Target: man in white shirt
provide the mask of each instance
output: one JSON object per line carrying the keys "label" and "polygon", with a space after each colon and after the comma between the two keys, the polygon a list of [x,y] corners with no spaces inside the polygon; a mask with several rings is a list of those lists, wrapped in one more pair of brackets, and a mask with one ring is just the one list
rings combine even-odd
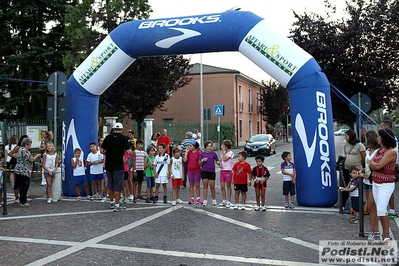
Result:
{"label": "man in white shirt", "polygon": [[197,130],[199,129],[194,129],[194,134],[193,132],[192,138],[196,140],[199,144],[200,148],[201,146],[201,133]]}

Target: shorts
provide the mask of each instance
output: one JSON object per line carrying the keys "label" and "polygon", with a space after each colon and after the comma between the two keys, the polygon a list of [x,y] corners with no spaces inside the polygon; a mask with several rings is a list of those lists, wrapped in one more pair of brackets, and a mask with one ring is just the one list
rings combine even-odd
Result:
{"label": "shorts", "polygon": [[235,191],[239,191],[244,192],[244,193],[248,191],[248,185],[246,184],[234,184],[234,189]]}
{"label": "shorts", "polygon": [[230,170],[220,170],[220,182],[222,183],[226,183],[231,184],[232,178],[232,171]]}
{"label": "shorts", "polygon": [[155,187],[155,178],[153,177],[146,177],[146,181],[147,187]]}
{"label": "shorts", "polygon": [[216,178],[216,173],[214,172],[209,172],[201,171],[201,178],[204,179],[215,180]]}
{"label": "shorts", "polygon": [[255,183],[254,181],[254,188],[264,190],[266,190],[267,185],[267,181],[266,180],[263,184],[259,183]]}
{"label": "shorts", "polygon": [[363,191],[366,192],[372,192],[372,185],[364,184],[363,182]]}
{"label": "shorts", "polygon": [[98,174],[90,174],[90,179],[91,181],[98,180],[103,180],[104,178],[104,174],[102,173]]}
{"label": "shorts", "polygon": [[355,212],[359,212],[359,197],[351,197],[351,199],[352,207]]}
{"label": "shorts", "polygon": [[128,171],[124,171],[124,180],[128,180],[129,174],[129,172]]}
{"label": "shorts", "polygon": [[85,175],[81,175],[83,176],[74,176],[74,184],[77,185],[83,184],[87,184],[87,179]]}
{"label": "shorts", "polygon": [[110,189],[112,191],[123,191],[124,185],[124,170],[117,170],[115,171],[107,171],[108,181],[108,189]]}
{"label": "shorts", "polygon": [[144,180],[144,170],[137,170],[136,172],[137,174],[135,178],[133,175],[133,181],[138,182],[143,182]]}
{"label": "shorts", "polygon": [[289,194],[292,196],[296,195],[295,194],[295,184],[290,181],[283,181],[283,195],[285,195],[285,196]]}
{"label": "shorts", "polygon": [[201,173],[188,173],[188,178],[190,185],[199,185],[200,183],[200,179],[201,179],[200,177]]}
{"label": "shorts", "polygon": [[46,179],[49,178],[55,178],[55,175],[50,176],[47,172],[44,172],[44,175]]}
{"label": "shorts", "polygon": [[166,176],[158,176],[158,178],[155,178],[155,183],[158,184],[167,184],[168,182],[168,177]]}
{"label": "shorts", "polygon": [[172,188],[182,187],[183,185],[183,181],[180,177],[179,179],[172,179]]}

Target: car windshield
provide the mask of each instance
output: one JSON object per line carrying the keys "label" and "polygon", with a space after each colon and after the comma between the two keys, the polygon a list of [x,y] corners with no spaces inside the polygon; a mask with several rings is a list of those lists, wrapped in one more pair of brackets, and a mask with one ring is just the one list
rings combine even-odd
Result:
{"label": "car windshield", "polygon": [[266,135],[255,135],[251,137],[249,141],[250,142],[267,142],[269,141],[269,137]]}

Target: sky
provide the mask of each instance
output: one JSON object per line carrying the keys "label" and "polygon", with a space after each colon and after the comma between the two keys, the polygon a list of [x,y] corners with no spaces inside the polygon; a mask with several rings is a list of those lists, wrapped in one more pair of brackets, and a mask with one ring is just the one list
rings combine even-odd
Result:
{"label": "sky", "polygon": [[[324,0],[255,0],[231,0],[227,1],[217,0],[199,0],[195,1],[189,0],[148,0],[153,10],[149,19],[165,18],[223,12],[231,8],[238,6],[243,11],[250,11],[266,20],[270,26],[280,31],[282,35],[288,36],[290,28],[294,20],[293,10],[301,15],[304,11],[308,12],[311,11],[321,15],[325,13]],[[239,52],[221,52],[217,53],[208,53],[202,54],[202,63],[213,66],[238,70],[243,74],[252,78],[259,82],[263,80],[267,81],[271,79],[269,75]],[[337,5],[337,12],[341,12],[344,8],[344,0],[331,0],[329,1]],[[201,59],[201,54],[187,55],[187,57],[191,59],[191,63],[200,63]]]}

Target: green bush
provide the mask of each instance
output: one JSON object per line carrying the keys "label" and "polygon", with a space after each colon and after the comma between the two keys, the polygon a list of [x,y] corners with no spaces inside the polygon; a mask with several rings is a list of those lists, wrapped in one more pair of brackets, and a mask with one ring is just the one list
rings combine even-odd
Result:
{"label": "green bush", "polygon": [[[236,131],[233,123],[221,123],[220,126],[220,142],[219,144],[220,146],[224,139],[225,140],[229,139],[232,143],[234,147],[236,143],[235,140],[235,133]],[[218,138],[217,125],[215,125],[213,132],[213,138],[211,139],[217,140]]]}

